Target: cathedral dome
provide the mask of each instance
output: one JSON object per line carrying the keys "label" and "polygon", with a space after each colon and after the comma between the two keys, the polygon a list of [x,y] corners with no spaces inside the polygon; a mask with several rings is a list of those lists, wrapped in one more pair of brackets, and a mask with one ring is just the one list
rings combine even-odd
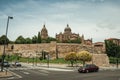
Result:
{"label": "cathedral dome", "polygon": [[68,32],[66,33],[71,32],[71,29],[67,23],[67,26],[64,30],[65,33]]}

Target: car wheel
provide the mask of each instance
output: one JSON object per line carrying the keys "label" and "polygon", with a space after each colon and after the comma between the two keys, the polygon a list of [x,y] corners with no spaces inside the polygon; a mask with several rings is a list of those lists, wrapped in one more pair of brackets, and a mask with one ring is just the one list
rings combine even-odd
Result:
{"label": "car wheel", "polygon": [[95,71],[98,72],[98,70]]}

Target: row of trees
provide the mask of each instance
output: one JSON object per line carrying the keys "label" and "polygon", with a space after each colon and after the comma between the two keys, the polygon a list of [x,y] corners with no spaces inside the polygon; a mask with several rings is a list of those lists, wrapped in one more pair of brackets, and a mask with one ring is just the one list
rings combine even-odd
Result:
{"label": "row of trees", "polygon": [[18,38],[14,41],[10,41],[8,38],[7,39],[5,35],[2,35],[0,38],[0,44],[4,44],[5,43],[5,39],[7,44],[10,43],[23,44],[31,44],[42,43],[46,42],[44,43],[49,43],[51,41],[56,41],[56,39],[51,37],[49,37],[46,39],[41,39],[40,33],[39,31],[37,36],[35,35],[31,38],[27,37],[29,38],[25,38],[22,36],[16,37]]}
{"label": "row of trees", "polygon": [[82,51],[78,53],[72,52],[71,52],[65,56],[65,60],[70,61],[71,62],[71,66],[73,66],[74,62],[77,62],[75,61],[79,60],[83,62],[83,66],[84,65],[86,61],[91,61],[92,59],[92,55],[87,51]]}
{"label": "row of trees", "polygon": [[[0,44],[4,44],[6,38],[6,42],[7,44],[10,43],[23,44],[30,44],[43,43],[50,43],[51,41],[55,41],[60,42],[58,41],[54,38],[53,37],[49,37],[46,39],[41,39],[40,32],[39,32],[37,36],[35,34],[32,38],[26,37],[28,38],[24,38],[22,35],[18,36],[16,40],[14,41],[10,41],[7,37],[7,40],[5,35],[2,35],[0,38]],[[81,43],[81,39],[79,38],[76,40],[72,40],[64,41],[64,43]]]}

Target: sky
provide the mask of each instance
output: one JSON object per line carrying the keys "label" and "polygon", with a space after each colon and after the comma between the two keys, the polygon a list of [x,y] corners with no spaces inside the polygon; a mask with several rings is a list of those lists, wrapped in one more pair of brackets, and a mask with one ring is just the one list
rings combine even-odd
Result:
{"label": "sky", "polygon": [[68,23],[73,33],[79,33],[80,37],[83,33],[86,40],[87,39],[93,39],[93,42],[103,42],[105,39],[110,38],[120,38],[120,0],[0,0],[0,36],[4,35],[6,30],[8,16],[12,16],[14,18],[9,20],[8,33],[8,35],[7,35],[10,40],[16,40],[18,36],[22,35],[25,38],[29,37],[31,38],[35,35],[37,35],[39,31],[41,31],[42,28],[44,24],[45,24],[48,31],[48,35],[55,38],[56,32],[58,35],[61,31],[63,33],[65,28],[67,25]]}

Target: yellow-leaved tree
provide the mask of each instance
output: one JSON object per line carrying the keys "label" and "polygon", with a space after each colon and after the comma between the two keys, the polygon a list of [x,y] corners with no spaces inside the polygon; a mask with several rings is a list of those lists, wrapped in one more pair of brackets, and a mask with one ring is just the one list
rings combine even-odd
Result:
{"label": "yellow-leaved tree", "polygon": [[82,51],[78,53],[77,56],[78,60],[79,60],[83,61],[83,65],[84,65],[86,61],[91,61],[92,59],[92,55],[87,51]]}
{"label": "yellow-leaved tree", "polygon": [[65,60],[68,61],[70,61],[71,63],[72,68],[74,63],[77,59],[77,56],[75,52],[71,52],[65,56]]}

